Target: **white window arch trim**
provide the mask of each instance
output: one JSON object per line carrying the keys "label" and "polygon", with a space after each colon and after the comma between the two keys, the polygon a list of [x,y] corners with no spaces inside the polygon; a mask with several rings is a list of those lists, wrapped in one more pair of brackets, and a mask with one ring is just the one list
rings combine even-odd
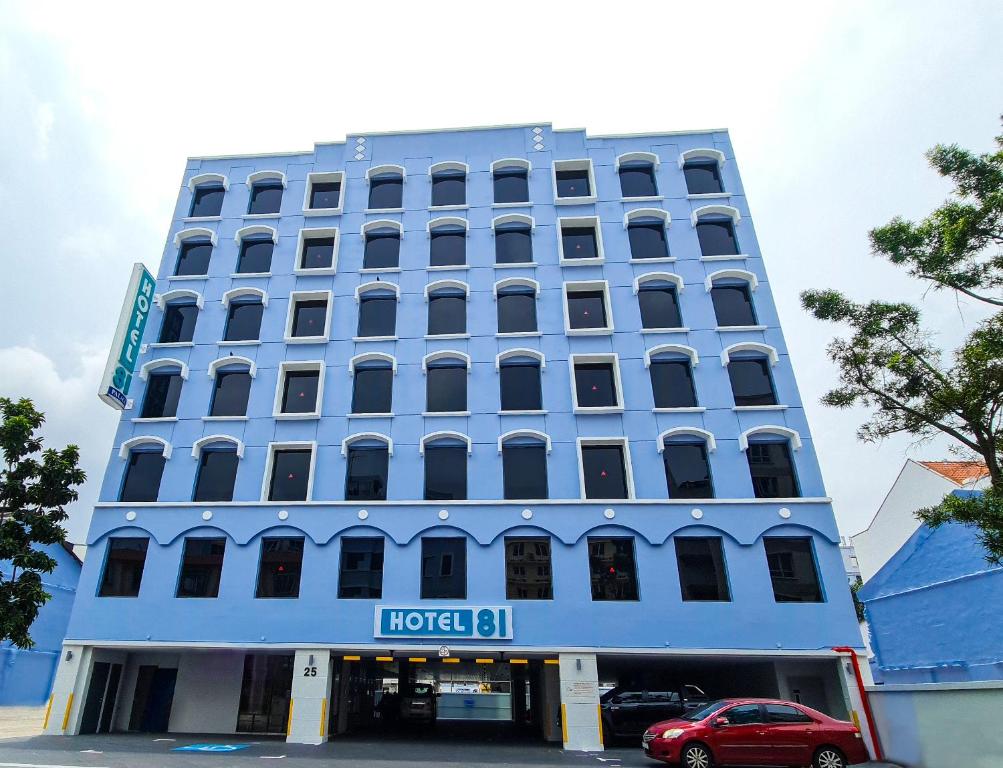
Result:
{"label": "white window arch trim", "polygon": [[399,238],[403,239],[404,232],[403,227],[401,222],[388,219],[377,219],[364,223],[361,229],[361,235],[364,237],[374,230],[383,229],[389,229],[396,230]]}
{"label": "white window arch trim", "polygon": [[174,239],[174,246],[180,248],[184,242],[193,239],[207,238],[213,247],[217,246],[218,238],[215,231],[204,227],[193,227],[191,228],[186,228],[176,233]]}
{"label": "white window arch trim", "polygon": [[538,361],[541,372],[546,369],[546,360],[543,352],[529,348],[512,348],[499,353],[495,359],[495,366],[496,372],[500,371],[501,365],[504,361],[516,357],[527,357],[532,358]]}
{"label": "white window arch trim", "polygon": [[654,358],[658,355],[667,354],[681,354],[686,356],[690,359],[691,365],[696,366],[699,362],[699,356],[696,349],[687,345],[675,344],[662,344],[645,350],[644,357],[644,362],[645,368],[650,368]]}
{"label": "white window arch trim", "polygon": [[518,287],[529,288],[534,292],[534,296],[538,297],[540,292],[540,286],[539,282],[531,278],[519,277],[512,277],[496,281],[493,288],[494,297],[497,300],[500,291],[504,290],[511,287]]}
{"label": "white window arch trim", "polygon": [[371,167],[366,172],[366,180],[367,184],[371,183],[372,179],[377,176],[383,175],[396,174],[400,176],[402,183],[406,182],[406,170],[404,166],[395,164],[383,164]]}
{"label": "white window arch trim", "polygon": [[466,300],[470,301],[470,288],[469,284],[463,281],[452,279],[444,279],[435,281],[426,285],[424,289],[424,297],[426,304],[430,299],[432,294],[437,291],[451,289],[461,290],[464,294]]}
{"label": "white window arch trim", "polygon": [[731,355],[737,352],[748,351],[761,353],[767,356],[772,366],[776,366],[779,362],[779,354],[775,347],[759,342],[746,341],[733,344],[727,347],[722,351],[721,356],[722,366],[727,367],[730,362]]}
{"label": "white window arch trim", "polygon": [[490,170],[493,175],[496,171],[514,168],[518,168],[526,171],[528,176],[532,169],[532,164],[529,160],[522,158],[516,158],[504,158],[493,161],[490,165]]}
{"label": "white window arch trim", "polygon": [[615,170],[618,172],[621,166],[628,163],[639,163],[646,162],[652,165],[653,170],[657,170],[660,163],[660,159],[657,154],[651,152],[641,151],[635,151],[622,154],[616,157],[615,164]]}
{"label": "white window arch trim", "polygon": [[438,173],[457,172],[461,172],[466,177],[469,173],[469,165],[461,161],[440,161],[429,166],[428,171],[429,182],[431,182],[434,175]]}
{"label": "white window arch trim", "polygon": [[171,444],[161,437],[150,435],[140,435],[129,439],[123,442],[120,447],[119,454],[120,459],[126,460],[133,448],[137,448],[143,445],[157,445],[161,447],[165,460],[171,458],[173,448]]}
{"label": "white window arch trim", "polygon": [[388,456],[393,456],[393,441],[391,437],[382,433],[372,432],[359,432],[348,436],[342,441],[341,450],[341,455],[347,458],[349,447],[354,443],[366,440],[371,440],[385,443],[387,447]]}
{"label": "white window arch trim", "polygon": [[236,454],[238,459],[242,459],[244,455],[244,443],[239,439],[233,436],[221,434],[215,434],[202,437],[193,443],[191,455],[198,460],[204,447],[213,443],[225,442],[230,443],[236,446]]}
{"label": "white window arch trim", "polygon": [[283,189],[287,188],[287,182],[285,173],[275,170],[264,170],[251,173],[246,180],[246,184],[249,190],[253,189],[254,184],[261,181],[265,181],[276,180],[280,182]]}
{"label": "white window arch trim", "polygon": [[707,205],[696,208],[691,213],[691,222],[694,228],[702,217],[713,215],[719,215],[727,217],[731,219],[734,225],[738,225],[741,220],[741,215],[737,208],[731,206],[718,204],[716,205]]}
{"label": "white window arch trim", "polygon": [[426,354],[422,360],[422,369],[423,373],[427,374],[429,364],[439,360],[454,359],[464,361],[468,375],[471,371],[471,359],[469,355],[457,350],[442,350]]}
{"label": "white window arch trim", "polygon": [[210,379],[214,379],[219,369],[226,366],[235,365],[247,366],[250,377],[255,379],[256,375],[256,363],[248,357],[231,355],[214,359],[209,365],[207,374]]}
{"label": "white window arch trim", "polygon": [[397,371],[397,361],[394,356],[386,353],[378,352],[366,352],[354,356],[350,358],[348,367],[349,375],[354,376],[356,369],[360,364],[377,361],[389,363],[393,374],[396,375]]}
{"label": "white window arch trim", "polygon": [[398,303],[400,302],[400,288],[398,284],[385,281],[370,281],[356,286],[355,293],[355,297],[356,303],[361,303],[362,294],[382,290],[389,290],[393,292]]}
{"label": "white window arch trim", "polygon": [[779,436],[787,439],[794,451],[800,450],[802,446],[802,441],[800,435],[796,430],[786,427],[778,425],[761,425],[749,429],[743,432],[739,436],[739,449],[744,452],[748,449],[750,441],[750,437],[763,434],[770,434]]}
{"label": "white window arch trim", "polygon": [[253,287],[239,287],[228,290],[224,293],[221,300],[224,308],[229,308],[229,305],[236,299],[245,296],[257,296],[261,301],[263,307],[267,307],[268,303],[268,295],[264,290]]}
{"label": "white window arch trim", "polygon": [[140,368],[139,376],[141,380],[147,380],[151,372],[157,369],[167,367],[179,368],[182,380],[187,380],[189,376],[189,368],[187,364],[180,360],[175,358],[158,358],[149,361]]}
{"label": "white window arch trim", "polygon": [[675,285],[677,293],[681,294],[684,290],[684,280],[680,275],[668,272],[651,272],[640,275],[634,279],[633,292],[636,296],[644,284],[651,282],[664,281]]}
{"label": "white window arch trim", "polygon": [[278,244],[278,234],[275,228],[265,225],[248,225],[237,230],[234,237],[234,241],[240,246],[245,238],[261,235],[266,235],[274,244]]}
{"label": "white window arch trim", "polygon": [[551,439],[549,435],[541,431],[529,429],[517,429],[506,432],[499,436],[498,441],[498,454],[502,453],[504,444],[506,442],[513,439],[524,438],[530,438],[538,441],[544,443],[547,455],[551,453],[552,447]]}
{"label": "white window arch trim", "polygon": [[468,435],[454,431],[443,430],[430,433],[421,437],[419,445],[419,455],[425,455],[426,444],[444,440],[458,440],[465,443],[468,455],[472,455],[472,440]]}
{"label": "white window arch trim", "polygon": [[229,190],[229,180],[225,175],[216,173],[202,173],[194,176],[189,179],[188,184],[189,189],[193,194],[197,187],[205,185],[213,185],[218,184],[222,186],[225,192]]}
{"label": "white window arch trim", "polygon": [[714,286],[715,281],[723,279],[734,279],[741,280],[747,283],[751,291],[755,291],[758,286],[758,279],[755,274],[747,270],[735,269],[722,269],[710,273],[705,279],[705,288],[707,292],[710,292]]}
{"label": "white window arch trim", "polygon": [[176,289],[160,294],[154,294],[154,304],[163,311],[172,302],[185,299],[194,299],[196,307],[201,311],[204,307],[204,298],[202,294],[194,290],[188,289]]}
{"label": "white window arch trim", "polygon": [[662,221],[664,227],[668,227],[671,223],[671,214],[666,210],[659,208],[648,207],[632,209],[624,214],[624,229],[628,229],[631,223],[641,219],[657,219]]}
{"label": "white window arch trim", "polygon": [[494,235],[498,227],[510,224],[523,224],[528,226],[531,234],[535,231],[535,221],[534,217],[524,214],[505,214],[497,216],[492,219],[492,234]]}
{"label": "white window arch trim", "polygon": [[719,167],[724,165],[726,161],[726,157],[722,151],[711,148],[695,148],[680,153],[678,162],[681,170],[687,161],[699,159],[710,159],[716,161]]}
{"label": "white window arch trim", "polygon": [[469,236],[469,222],[466,218],[451,216],[441,216],[430,219],[426,226],[426,232],[430,238],[434,230],[449,228],[461,228],[465,236]]}
{"label": "white window arch trim", "polygon": [[680,436],[688,436],[698,438],[704,442],[708,452],[712,452],[716,451],[716,440],[713,434],[706,430],[695,427],[676,427],[664,431],[659,434],[657,438],[657,452],[661,454],[664,450],[664,444],[667,439]]}

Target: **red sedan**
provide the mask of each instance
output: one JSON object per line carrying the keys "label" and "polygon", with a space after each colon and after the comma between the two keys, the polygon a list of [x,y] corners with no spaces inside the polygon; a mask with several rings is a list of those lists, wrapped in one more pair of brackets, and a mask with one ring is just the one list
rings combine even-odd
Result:
{"label": "red sedan", "polygon": [[709,768],[713,766],[743,766],[758,765],[805,766],[810,764],[816,768],[837,768],[869,761],[869,755],[858,728],[849,722],[837,720],[815,710],[793,702],[770,699],[729,699],[716,701],[681,718],[663,721],[650,726],[641,738],[645,755],[659,761],[681,765],[685,768]]}

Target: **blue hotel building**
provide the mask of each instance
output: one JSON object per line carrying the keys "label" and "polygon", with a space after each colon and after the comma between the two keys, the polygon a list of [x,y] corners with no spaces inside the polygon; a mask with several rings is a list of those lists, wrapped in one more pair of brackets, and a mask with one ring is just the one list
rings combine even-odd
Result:
{"label": "blue hotel building", "polygon": [[721,130],[594,137],[542,124],[358,135],[302,152],[189,159],[157,276],[157,291],[136,376],[108,463],[45,730],[49,733],[132,731],[285,734],[289,742],[320,743],[371,723],[385,681],[473,679],[504,695],[501,719],[571,749],[601,749],[599,691],[616,683],[637,692],[696,685],[712,696],[756,694],[796,698],[843,718],[860,709],[859,691],[837,646],[863,650],[842,566],[837,533],[728,134]]}

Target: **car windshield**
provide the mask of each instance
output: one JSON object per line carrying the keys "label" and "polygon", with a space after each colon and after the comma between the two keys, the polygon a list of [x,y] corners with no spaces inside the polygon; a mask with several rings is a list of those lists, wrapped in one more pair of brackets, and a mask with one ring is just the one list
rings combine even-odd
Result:
{"label": "car windshield", "polygon": [[701,709],[692,711],[681,718],[688,721],[695,722],[703,719],[711,715],[718,710],[726,706],[728,702],[723,700],[719,700],[710,703]]}
{"label": "car windshield", "polygon": [[428,685],[415,685],[411,687],[409,695],[416,697],[427,697],[432,695],[433,691],[432,686]]}

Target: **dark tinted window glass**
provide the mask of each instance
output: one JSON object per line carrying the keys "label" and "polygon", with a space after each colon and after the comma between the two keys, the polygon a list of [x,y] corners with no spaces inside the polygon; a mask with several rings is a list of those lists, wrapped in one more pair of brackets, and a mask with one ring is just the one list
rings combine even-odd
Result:
{"label": "dark tinted window glass", "polygon": [[430,266],[464,265],[466,261],[465,247],[466,243],[466,233],[462,230],[433,230],[431,234],[430,247]]}
{"label": "dark tinted window glass", "polygon": [[240,251],[236,273],[266,273],[270,271],[274,243],[270,240],[257,240],[243,240]]}
{"label": "dark tinted window glass", "polygon": [[207,217],[220,215],[225,191],[223,186],[203,185],[195,188],[190,215],[192,217]]}
{"label": "dark tinted window glass", "polygon": [[546,449],[544,445],[503,445],[504,499],[548,499]]}
{"label": "dark tinted window glass", "polygon": [[563,248],[563,259],[585,259],[598,257],[598,249],[596,229],[592,227],[561,226],[561,233]]}
{"label": "dark tinted window glass", "polygon": [[188,342],[192,341],[199,311],[195,304],[179,304],[173,303],[166,306],[158,342],[163,343],[169,343]]}
{"label": "dark tinted window glass", "polygon": [[282,183],[276,182],[255,183],[252,188],[250,204],[248,214],[270,214],[279,213],[283,191]]}
{"label": "dark tinted window glass", "polygon": [[716,537],[706,538],[675,538],[675,547],[683,601],[730,601],[730,593],[726,573],[721,539]]}
{"label": "dark tinted window glass", "polygon": [[466,473],[467,451],[466,447],[438,446],[425,447],[424,465],[425,469],[425,480],[424,499],[429,500],[462,500],[467,498],[467,480]]}
{"label": "dark tinted window glass", "polygon": [[574,366],[577,397],[579,407],[610,407],[617,406],[617,397],[613,367],[612,363],[579,363]]}
{"label": "dark tinted window glass", "polygon": [[467,410],[467,368],[460,366],[430,366],[427,372],[427,412],[450,412]]}
{"label": "dark tinted window glass", "polygon": [[392,176],[378,177],[370,180],[370,190],[368,208],[373,209],[394,209],[402,207],[403,179],[397,175]]}
{"label": "dark tinted window glass", "polygon": [[262,538],[256,598],[297,598],[299,593],[304,544],[304,538]]}
{"label": "dark tinted window glass", "polygon": [[400,237],[396,231],[391,233],[369,233],[366,237],[363,268],[367,269],[386,268],[394,268],[399,266]]}
{"label": "dark tinted window glass", "polygon": [[122,487],[120,491],[119,501],[126,502],[155,502],[158,497],[160,484],[165,462],[162,452],[142,451],[132,451],[130,454]]}
{"label": "dark tinted window glass", "polygon": [[697,405],[692,379],[692,371],[688,361],[675,360],[663,361],[657,360],[652,362],[649,369],[654,398],[655,406],[659,408],[692,407]]}
{"label": "dark tinted window glass", "polygon": [[179,373],[166,373],[158,374],[154,373],[149,375],[141,414],[143,418],[175,417],[183,380]]}
{"label": "dark tinted window glass", "polygon": [[363,296],[360,301],[358,333],[359,337],[372,337],[391,336],[395,335],[397,301],[395,296]]}
{"label": "dark tinted window glass", "polygon": [[523,169],[513,168],[495,170],[493,178],[494,186],[494,203],[500,203],[527,202],[529,200],[527,172]]}
{"label": "dark tinted window glass", "polygon": [[391,367],[363,367],[356,369],[354,377],[352,408],[352,413],[392,413],[392,391],[393,373]]}
{"label": "dark tinted window glass", "polygon": [[99,596],[106,597],[134,597],[138,596],[143,574],[149,539],[144,538],[110,538],[108,546]]}
{"label": "dark tinted window glass", "polygon": [[382,597],[382,585],[384,558],[384,538],[357,538],[342,538],[338,596],[341,599],[359,598],[364,599],[378,599]]}
{"label": "dark tinted window glass", "polygon": [[568,291],[567,296],[567,304],[569,324],[570,329],[606,328],[609,326],[606,309],[605,294],[601,291]]}
{"label": "dark tinted window glass", "polygon": [[289,371],[285,373],[281,413],[311,413],[317,410],[317,397],[320,371],[312,370],[310,371]]}
{"label": "dark tinted window glass", "polygon": [[730,725],[740,725],[761,723],[763,721],[760,713],[759,704],[747,704],[733,707],[718,714],[727,718]]}
{"label": "dark tinted window glass", "polygon": [[328,269],[332,267],[333,263],[334,237],[310,238],[304,240],[300,269]]}
{"label": "dark tinted window glass", "polygon": [[769,361],[764,358],[755,358],[751,359],[731,359],[728,365],[728,370],[736,406],[775,405],[776,399],[769,370]]}
{"label": "dark tinted window glass", "polygon": [[582,465],[586,498],[595,499],[628,499],[628,492],[623,447],[619,445],[587,445],[582,447]]}
{"label": "dark tinted window glass", "polygon": [[664,226],[660,221],[655,223],[633,223],[628,228],[628,234],[632,259],[646,259],[665,258],[669,256]]}
{"label": "dark tinted window glass", "polygon": [[251,381],[251,377],[248,371],[219,371],[216,376],[214,391],[209,415],[216,416],[246,416],[247,405]]}
{"label": "dark tinted window glass", "polygon": [[702,255],[706,256],[719,255],[732,255],[738,252],[732,221],[700,221],[697,225],[697,233],[701,248]]}
{"label": "dark tinted window glass", "polygon": [[462,294],[440,294],[430,295],[428,305],[428,322],[427,333],[431,335],[466,333],[466,297]]}
{"label": "dark tinted window glass", "polygon": [[653,166],[648,163],[635,163],[621,166],[619,170],[619,177],[623,197],[646,197],[658,195]]}
{"label": "dark tinted window glass", "polygon": [[807,715],[800,710],[792,706],[776,704],[764,704],[768,721],[772,723],[809,723],[813,722],[812,718]]}
{"label": "dark tinted window glass", "polygon": [[214,598],[218,597],[226,540],[222,538],[218,539],[186,538],[184,544],[182,562],[176,595],[179,599],[185,597],[198,598]]}
{"label": "dark tinted window glass", "polygon": [[588,541],[592,599],[596,601],[615,600],[638,600],[638,592],[633,539],[625,538],[610,538],[606,539],[589,537]]}
{"label": "dark tinted window glass", "polygon": [[562,170],[556,171],[557,193],[559,198],[580,197],[589,197],[591,194],[587,169],[579,170]]}
{"label": "dark tinted window glass", "polygon": [[750,443],[746,452],[754,490],[756,498],[791,498],[800,496],[798,485],[787,443]]}
{"label": "dark tinted window glass", "polygon": [[310,201],[309,205],[311,209],[331,209],[339,207],[341,188],[341,182],[312,182],[311,187]]}
{"label": "dark tinted window glass", "polygon": [[506,561],[506,599],[552,599],[552,581],[551,547],[549,539],[535,538],[525,539],[507,538],[505,543]]}
{"label": "dark tinted window glass", "polygon": [[295,305],[292,326],[292,337],[320,337],[326,335],[326,325],[328,304],[326,300],[308,300],[306,301],[297,301]]}
{"label": "dark tinted window glass", "polygon": [[461,205],[466,204],[465,189],[466,178],[462,172],[445,172],[434,174],[432,178],[432,206]]}
{"label": "dark tinted window glass", "polygon": [[498,227],[495,232],[496,263],[502,264],[517,263],[529,263],[533,261],[532,240],[531,231],[528,226],[517,225],[519,226]]}
{"label": "dark tinted window glass", "polygon": [[181,244],[175,274],[176,276],[191,275],[207,275],[212,249],[211,243],[199,241],[186,241]]}
{"label": "dark tinted window glass", "polygon": [[507,363],[500,366],[500,392],[501,410],[508,411],[538,410],[542,409],[542,400],[540,380],[540,369],[538,364],[520,363]]}
{"label": "dark tinted window glass", "polygon": [[822,602],[821,588],[818,580],[811,538],[787,538],[765,537],[763,540],[776,602]]}
{"label": "dark tinted window glass", "polygon": [[668,287],[654,288],[640,288],[638,298],[642,321],[642,328],[676,328],[682,326],[681,316],[675,287]]}
{"label": "dark tinted window glass", "polygon": [[669,498],[713,498],[714,494],[705,443],[665,443],[663,453]]}
{"label": "dark tinted window glass", "polygon": [[498,328],[498,333],[533,332],[537,331],[536,304],[535,294],[528,290],[524,292],[510,291],[500,292],[497,300]]}
{"label": "dark tinted window glass", "polygon": [[272,478],[270,482],[269,501],[306,501],[309,478],[311,455],[311,450],[275,450],[273,458]]}
{"label": "dark tinted window glass", "polygon": [[431,537],[422,539],[421,599],[466,599],[466,543],[464,538],[447,538]]}
{"label": "dark tinted window glass", "polygon": [[233,497],[233,492],[238,464],[238,458],[235,450],[215,450],[203,449],[201,454],[193,501],[203,501],[207,502],[222,501],[231,501]]}
{"label": "dark tinted window glass", "polygon": [[723,191],[718,165],[716,162],[685,162],[684,174],[689,194],[709,194],[718,193]]}
{"label": "dark tinted window glass", "polygon": [[224,340],[233,341],[258,340],[259,336],[263,309],[263,304],[259,301],[252,302],[234,302],[230,304]]}
{"label": "dark tinted window glass", "polygon": [[385,500],[387,491],[388,465],[388,448],[384,447],[352,447],[348,449],[345,495],[345,500]]}
{"label": "dark tinted window glass", "polygon": [[725,285],[712,287],[711,294],[718,326],[744,326],[757,324],[749,289],[747,285]]}

